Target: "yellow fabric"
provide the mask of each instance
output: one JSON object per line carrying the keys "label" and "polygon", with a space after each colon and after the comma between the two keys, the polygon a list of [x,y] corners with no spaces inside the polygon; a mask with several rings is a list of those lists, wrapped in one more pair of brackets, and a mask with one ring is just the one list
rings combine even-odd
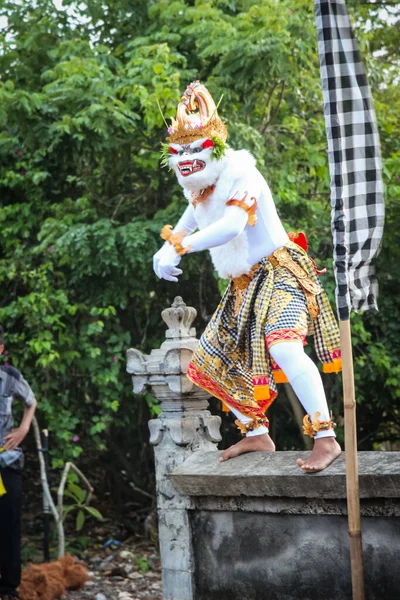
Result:
{"label": "yellow fabric", "polygon": [[273,373],[274,379],[276,383],[288,383],[288,380],[286,376],[282,370],[276,370],[278,371],[273,371]]}
{"label": "yellow fabric", "polygon": [[[6,489],[5,489],[1,475],[0,473],[0,497],[4,495],[6,493]],[[4,448],[2,447],[0,447],[0,453],[4,451]]]}
{"label": "yellow fabric", "polygon": [[5,493],[6,495],[6,489],[5,489],[1,475],[0,476],[0,497],[4,495]]}
{"label": "yellow fabric", "polygon": [[270,393],[269,386],[267,385],[255,385],[254,388],[254,398],[256,401],[260,400],[267,399],[270,397]]}
{"label": "yellow fabric", "polygon": [[341,358],[337,358],[331,363],[323,363],[322,369],[324,373],[339,373],[342,369],[342,360]]}

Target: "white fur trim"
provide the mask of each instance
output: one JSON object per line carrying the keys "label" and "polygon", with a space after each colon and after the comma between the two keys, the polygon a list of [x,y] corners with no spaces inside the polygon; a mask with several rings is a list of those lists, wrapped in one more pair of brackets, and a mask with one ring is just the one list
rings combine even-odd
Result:
{"label": "white fur trim", "polygon": [[[213,194],[203,203],[197,205],[195,210],[196,220],[201,230],[222,218],[225,210],[227,202],[236,191],[235,187],[241,179],[255,177],[258,173],[255,166],[255,158],[246,150],[235,151],[229,150],[224,160],[224,167],[219,176]],[[236,277],[248,272],[251,268],[248,259],[249,247],[246,229],[242,234],[230,242],[221,246],[210,249],[212,260],[215,268],[221,278]],[[189,200],[192,196],[185,191],[186,196]]]}

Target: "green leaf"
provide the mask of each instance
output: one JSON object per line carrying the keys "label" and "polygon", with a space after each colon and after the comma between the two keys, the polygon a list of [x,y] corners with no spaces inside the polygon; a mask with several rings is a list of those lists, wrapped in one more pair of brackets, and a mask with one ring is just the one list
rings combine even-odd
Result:
{"label": "green leaf", "polygon": [[103,516],[102,515],[98,510],[94,508],[89,506],[85,506],[85,509],[90,515],[99,520],[103,520]]}
{"label": "green leaf", "polygon": [[72,499],[76,502],[80,503],[80,497],[79,497],[75,494],[67,489],[65,489],[64,492],[64,497],[67,497]]}
{"label": "green leaf", "polygon": [[214,147],[212,151],[212,155],[216,160],[220,160],[225,154],[226,151],[228,147],[223,141],[216,137],[212,137],[212,140],[214,144]]}
{"label": "green leaf", "polygon": [[77,485],[69,481],[68,486],[68,490],[70,493],[78,503],[82,502],[86,496],[86,491],[81,488]]}
{"label": "green leaf", "polygon": [[84,511],[80,510],[79,510],[77,514],[76,521],[76,530],[77,532],[81,531],[85,521],[85,516]]}
{"label": "green leaf", "polygon": [[78,505],[74,504],[67,507],[63,507],[63,519],[71,512],[77,508],[78,508]]}

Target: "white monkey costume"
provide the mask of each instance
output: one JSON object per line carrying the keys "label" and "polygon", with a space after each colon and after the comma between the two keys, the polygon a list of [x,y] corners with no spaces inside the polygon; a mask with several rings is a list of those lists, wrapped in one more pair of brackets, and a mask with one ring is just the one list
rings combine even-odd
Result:
{"label": "white monkey costume", "polygon": [[162,236],[167,242],[154,257],[154,270],[159,277],[175,282],[182,271],[178,268],[182,255],[209,249],[215,267],[220,277],[232,279],[200,341],[187,374],[191,380],[221,400],[236,416],[239,429],[248,436],[269,432],[265,411],[277,395],[276,383],[289,381],[307,413],[304,422],[304,432],[314,438],[335,436],[319,371],[303,349],[307,335],[314,335],[316,350],[325,372],[338,372],[341,368],[338,327],[327,298],[320,284],[314,262],[306,254],[307,245],[304,234],[287,234],[283,228],[268,186],[256,167],[254,158],[246,150],[234,151],[225,145],[227,134],[226,127],[218,116],[212,97],[202,84],[195,82],[188,87],[178,107],[177,118],[169,129],[169,146],[165,145],[164,158],[175,172],[189,204],[175,228],[164,226]]}

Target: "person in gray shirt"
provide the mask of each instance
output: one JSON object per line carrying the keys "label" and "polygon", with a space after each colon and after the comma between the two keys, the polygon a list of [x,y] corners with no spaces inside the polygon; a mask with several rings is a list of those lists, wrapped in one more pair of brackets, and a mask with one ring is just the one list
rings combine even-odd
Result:
{"label": "person in gray shirt", "polygon": [[[22,493],[21,470],[23,466],[23,455],[20,445],[29,431],[34,415],[36,407],[36,400],[30,387],[18,370],[11,366],[0,366],[0,373],[0,600],[9,600],[18,598],[18,589],[21,577],[21,561],[20,552]],[[26,405],[20,426],[15,429],[12,411],[14,399],[21,399]],[[0,354],[4,351],[3,336],[3,330],[0,325]]]}

